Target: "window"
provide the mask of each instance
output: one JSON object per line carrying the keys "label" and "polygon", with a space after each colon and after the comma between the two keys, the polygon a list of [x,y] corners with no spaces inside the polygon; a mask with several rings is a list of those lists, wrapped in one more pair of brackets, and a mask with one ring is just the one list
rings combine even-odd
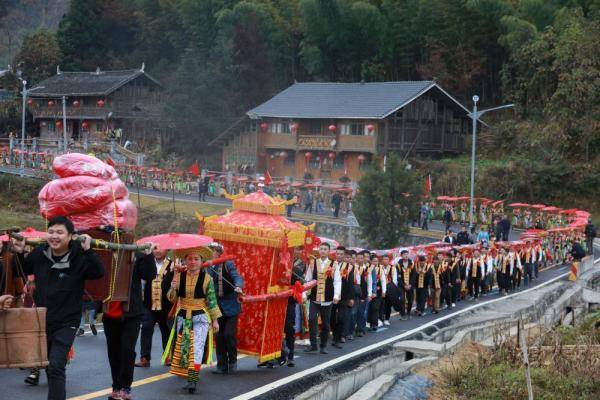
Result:
{"label": "window", "polygon": [[340,131],[341,135],[345,135],[366,136],[370,136],[373,134],[368,131],[367,125],[364,123],[351,123],[349,124],[340,124]]}
{"label": "window", "polygon": [[53,133],[55,132],[55,123],[53,122],[48,122],[47,125],[48,128],[48,132]]}
{"label": "window", "polygon": [[270,123],[269,126],[269,132],[274,133],[283,133],[287,134],[291,133],[290,127],[290,123]]}
{"label": "window", "polygon": [[287,151],[287,156],[285,159],[284,164],[290,166],[294,166],[295,164],[295,159],[296,153],[292,151]]}
{"label": "window", "polygon": [[310,121],[309,124],[309,134],[314,135],[321,135],[322,133],[321,126],[322,128],[321,122],[319,121]]}
{"label": "window", "polygon": [[365,125],[363,124],[354,123],[350,125],[350,134],[353,135],[365,135]]}
{"label": "window", "polygon": [[309,165],[310,168],[319,169],[321,166],[321,162],[314,158],[310,160]]}
{"label": "window", "polygon": [[340,153],[338,153],[333,161],[333,169],[341,170],[344,169],[344,156]]}
{"label": "window", "polygon": [[249,132],[257,132],[258,128],[258,122],[255,120],[251,120],[248,127]]}

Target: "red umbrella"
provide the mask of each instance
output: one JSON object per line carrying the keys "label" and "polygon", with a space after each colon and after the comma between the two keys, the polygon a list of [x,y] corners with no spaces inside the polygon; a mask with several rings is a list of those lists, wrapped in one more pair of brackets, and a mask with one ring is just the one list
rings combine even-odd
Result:
{"label": "red umbrella", "polygon": [[568,215],[576,215],[576,214],[578,210],[576,209],[568,209],[560,212],[561,214]]}
{"label": "red umbrella", "polygon": [[159,246],[161,249],[168,250],[180,250],[207,246],[213,242],[212,238],[207,236],[194,234],[176,233],[169,233],[167,234],[161,234],[142,238],[135,242],[139,244],[148,243],[152,243]]}
{"label": "red umbrella", "polygon": [[547,212],[556,212],[561,210],[561,209],[554,206],[543,207],[542,211]]}
{"label": "red umbrella", "polygon": [[586,211],[580,210],[578,211],[576,211],[575,215],[580,218],[588,218],[590,217],[590,213]]}
{"label": "red umbrella", "polygon": [[525,203],[521,203],[517,202],[518,203],[513,203],[509,204],[509,206],[515,208],[530,207],[530,204]]}
{"label": "red umbrella", "polygon": [[533,208],[537,210],[540,210],[546,207],[546,205],[540,204],[535,204],[531,206]]}

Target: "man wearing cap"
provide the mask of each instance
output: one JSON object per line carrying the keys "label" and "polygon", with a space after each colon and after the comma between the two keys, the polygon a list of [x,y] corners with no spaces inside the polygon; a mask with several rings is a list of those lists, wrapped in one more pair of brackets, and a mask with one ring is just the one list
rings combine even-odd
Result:
{"label": "man wearing cap", "polygon": [[[244,285],[244,281],[234,265],[232,260],[210,266],[208,271],[214,283],[217,301],[220,310],[222,315],[218,319],[219,329],[216,335],[216,344],[217,366],[213,373],[218,374],[231,374],[235,372],[237,368],[237,339],[236,341],[238,316],[241,311],[241,306],[238,300],[238,295],[242,293]],[[213,252],[213,259],[221,257],[224,251],[223,246],[218,243],[212,243],[209,247]]]}
{"label": "man wearing cap", "polygon": [[330,330],[330,324],[332,304],[336,304],[339,302],[341,293],[341,278],[339,268],[329,258],[330,245],[324,242],[319,245],[319,258],[315,259],[307,268],[305,279],[306,283],[316,279],[317,285],[311,289],[309,297],[310,301],[309,308],[309,323],[310,347],[305,350],[305,352],[314,352],[318,350],[317,341],[318,321],[319,315],[322,323],[320,334],[320,354],[327,354],[326,348]]}

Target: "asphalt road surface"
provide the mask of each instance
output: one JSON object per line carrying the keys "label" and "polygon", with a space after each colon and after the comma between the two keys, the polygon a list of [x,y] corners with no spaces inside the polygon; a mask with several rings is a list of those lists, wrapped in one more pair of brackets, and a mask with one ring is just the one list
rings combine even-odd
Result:
{"label": "asphalt road surface", "polygon": [[[306,354],[302,351],[305,346],[297,346],[296,367],[283,366],[272,369],[257,368],[257,360],[251,357],[239,357],[237,374],[225,376],[210,374],[213,367],[203,368],[200,377],[199,389],[196,395],[185,394],[181,391],[184,381],[168,373],[168,368],[160,365],[160,336],[158,329],[155,331],[151,367],[147,369],[136,368],[133,393],[134,398],[154,400],[165,399],[185,399],[197,397],[216,399],[244,399],[265,397],[267,390],[293,381],[313,372],[336,364],[368,346],[376,348],[379,343],[454,313],[459,313],[465,308],[499,298],[495,293],[474,301],[464,301],[457,303],[457,307],[451,311],[443,311],[436,315],[428,314],[423,317],[414,317],[407,321],[400,321],[397,316],[392,317],[391,326],[346,343],[343,349],[328,347],[329,355]],[[97,337],[92,336],[89,332],[75,340],[75,359],[67,368],[67,391],[69,400],[99,399],[106,398],[111,386],[110,372],[106,352],[106,342],[101,328]],[[22,383],[28,371],[14,370],[2,370],[0,374],[1,399],[18,399],[41,400],[46,398],[47,384],[45,374],[41,373],[40,386],[32,387]],[[539,279],[534,282],[535,286],[557,279],[565,279],[569,270],[568,266],[558,266],[540,273]],[[522,286],[521,291],[528,289]]]}

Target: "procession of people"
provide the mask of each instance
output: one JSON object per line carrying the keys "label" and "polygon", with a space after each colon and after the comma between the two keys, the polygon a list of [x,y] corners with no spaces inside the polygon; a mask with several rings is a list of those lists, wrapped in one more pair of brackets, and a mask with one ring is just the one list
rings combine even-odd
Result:
{"label": "procession of people", "polygon": [[[281,355],[277,360],[261,363],[259,367],[282,365],[294,366],[294,342],[308,332],[309,345],[303,351],[327,354],[329,345],[341,350],[348,341],[358,340],[369,332],[376,333],[391,325],[397,312],[397,323],[454,308],[459,301],[474,301],[495,293],[506,295],[531,285],[548,264],[584,257],[580,232],[572,231],[552,238],[531,236],[519,242],[485,241],[473,243],[459,235],[458,240],[422,247],[415,255],[404,249],[397,253],[338,247],[334,249],[326,242],[320,242],[307,261],[299,250],[294,253],[291,283],[316,281],[315,286],[304,294],[301,302],[289,297]],[[158,324],[162,342],[162,363],[170,368],[170,372],[186,380],[185,390],[190,393],[196,392],[202,365],[211,365],[216,348],[216,367],[212,372],[223,375],[235,374],[237,367],[236,337],[238,315],[244,311],[237,297],[243,293],[244,280],[237,270],[234,261],[218,262],[226,249],[218,243],[169,252],[152,243],[135,258],[130,286],[130,300],[126,310],[118,300],[107,303],[102,318],[113,385],[109,399],[130,400],[135,367],[150,367],[152,335]],[[104,267],[90,244],[91,237],[83,235],[83,241],[73,241],[74,227],[68,218],[59,217],[49,220],[46,243],[25,253],[25,242],[13,239],[9,249],[14,253],[12,269],[26,280],[25,290],[32,294],[37,306],[47,307],[48,366],[46,370],[48,382],[48,399],[66,399],[66,367],[69,351],[75,339],[82,313],[85,281],[103,277]],[[7,295],[0,298],[2,310],[9,308],[14,299]],[[136,345],[141,336],[140,359],[136,364]]]}

